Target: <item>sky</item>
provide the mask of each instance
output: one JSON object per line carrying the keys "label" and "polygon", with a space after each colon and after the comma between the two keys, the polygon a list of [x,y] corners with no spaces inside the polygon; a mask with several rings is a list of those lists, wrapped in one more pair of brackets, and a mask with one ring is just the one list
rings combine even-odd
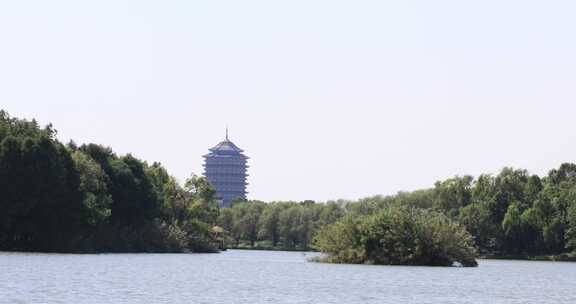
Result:
{"label": "sky", "polygon": [[55,124],[60,141],[92,142],[112,147],[119,154],[130,153],[149,162],[159,161],[181,182],[192,174],[202,174],[202,155],[224,138],[226,125],[230,128],[230,138],[250,156],[248,198],[266,200],[311,200],[351,199],[430,187],[437,181],[457,175],[495,173],[505,166],[520,167],[540,176],[564,162],[576,162],[576,38],[576,1],[494,1],[428,0],[378,1],[252,0],[174,1],[110,1],[21,0],[0,2],[0,107],[14,116]]}

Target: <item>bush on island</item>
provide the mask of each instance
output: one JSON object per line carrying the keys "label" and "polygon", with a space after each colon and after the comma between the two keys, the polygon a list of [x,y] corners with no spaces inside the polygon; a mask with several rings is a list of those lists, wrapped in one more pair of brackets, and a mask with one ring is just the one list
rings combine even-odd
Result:
{"label": "bush on island", "polygon": [[478,265],[476,259],[477,252],[474,243],[473,237],[466,231],[464,227],[440,213],[428,210],[409,208],[394,207],[384,209],[375,215],[360,217],[346,216],[335,223],[327,226],[319,231],[315,238],[315,247],[326,255],[320,261],[335,263],[366,264],[397,265],[449,266],[458,263],[466,267],[474,267]]}

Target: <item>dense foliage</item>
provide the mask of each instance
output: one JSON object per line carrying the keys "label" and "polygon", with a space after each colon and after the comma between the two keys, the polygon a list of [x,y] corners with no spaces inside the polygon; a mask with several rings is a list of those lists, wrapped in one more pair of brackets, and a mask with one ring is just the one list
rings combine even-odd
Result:
{"label": "dense foliage", "polygon": [[[159,163],[149,164],[130,155],[120,156],[108,148],[93,144],[80,145],[60,143],[52,126],[40,127],[36,122],[13,118],[0,110],[0,250],[115,252],[153,251],[214,251],[222,235],[226,236],[229,246],[236,247],[310,250],[315,246],[322,249],[324,231],[349,224],[351,220],[365,222],[362,227],[370,227],[369,222],[409,209],[427,210],[441,224],[440,212],[449,226],[460,224],[472,235],[479,252],[484,255],[511,256],[560,255],[576,251],[576,164],[565,163],[542,178],[520,169],[505,168],[496,175],[464,176],[437,182],[433,188],[401,193],[391,196],[377,196],[354,201],[332,201],[327,203],[238,201],[229,208],[219,209],[214,199],[214,190],[204,178],[191,178],[182,187]],[[378,261],[377,257],[367,256],[366,261]]]}
{"label": "dense foliage", "polygon": [[111,149],[93,144],[78,146],[72,143],[65,146],[56,139],[56,132],[51,125],[41,128],[36,122],[11,118],[5,111],[0,111],[0,250],[87,252],[149,252],[210,251],[217,250],[212,228],[218,216],[218,209],[211,186],[202,178],[192,178],[182,188],[158,162],[150,165],[130,155],[118,156]]}
{"label": "dense foliage", "polygon": [[573,252],[576,248],[576,165],[567,163],[551,171],[544,177],[529,174],[526,170],[505,168],[496,175],[482,175],[476,178],[470,176],[456,177],[436,183],[433,188],[408,192],[402,192],[392,196],[377,196],[354,201],[335,201],[319,204],[311,201],[299,202],[278,202],[267,204],[260,202],[237,202],[230,208],[222,211],[219,221],[230,233],[236,246],[299,249],[311,249],[313,237],[319,229],[338,220],[344,216],[357,217],[374,215],[388,208],[405,207],[430,210],[442,213],[450,219],[463,225],[472,236],[481,255],[514,256],[560,255]]}
{"label": "dense foliage", "polygon": [[219,222],[220,226],[226,230],[231,240],[229,245],[236,247],[246,246],[251,248],[258,247],[269,249],[288,249],[309,250],[315,233],[319,228],[334,222],[343,215],[343,210],[337,203],[317,204],[311,201],[298,202],[276,202],[266,203],[258,201],[239,201],[233,203],[231,207],[222,209],[220,213]]}
{"label": "dense foliage", "polygon": [[327,254],[324,260],[328,262],[340,263],[404,265],[450,266],[457,262],[464,266],[477,266],[476,257],[476,251],[473,238],[461,225],[438,212],[422,209],[392,207],[383,209],[374,215],[357,217],[349,214],[341,220],[325,227],[317,234],[315,243],[318,249]]}

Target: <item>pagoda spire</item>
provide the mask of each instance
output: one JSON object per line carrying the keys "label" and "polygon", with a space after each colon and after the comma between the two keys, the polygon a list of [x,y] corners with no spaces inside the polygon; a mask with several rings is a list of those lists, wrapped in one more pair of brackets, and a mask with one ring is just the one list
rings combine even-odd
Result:
{"label": "pagoda spire", "polygon": [[226,126],[226,139],[225,137],[226,141],[230,140],[228,138],[228,126]]}

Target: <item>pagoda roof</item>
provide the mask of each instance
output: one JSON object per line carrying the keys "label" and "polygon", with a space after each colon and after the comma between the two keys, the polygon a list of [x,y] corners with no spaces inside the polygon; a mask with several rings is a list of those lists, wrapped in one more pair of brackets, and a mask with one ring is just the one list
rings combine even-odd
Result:
{"label": "pagoda roof", "polygon": [[232,142],[227,139],[218,144],[212,148],[209,149],[210,151],[215,152],[233,152],[240,153],[244,152],[243,150],[238,147]]}

